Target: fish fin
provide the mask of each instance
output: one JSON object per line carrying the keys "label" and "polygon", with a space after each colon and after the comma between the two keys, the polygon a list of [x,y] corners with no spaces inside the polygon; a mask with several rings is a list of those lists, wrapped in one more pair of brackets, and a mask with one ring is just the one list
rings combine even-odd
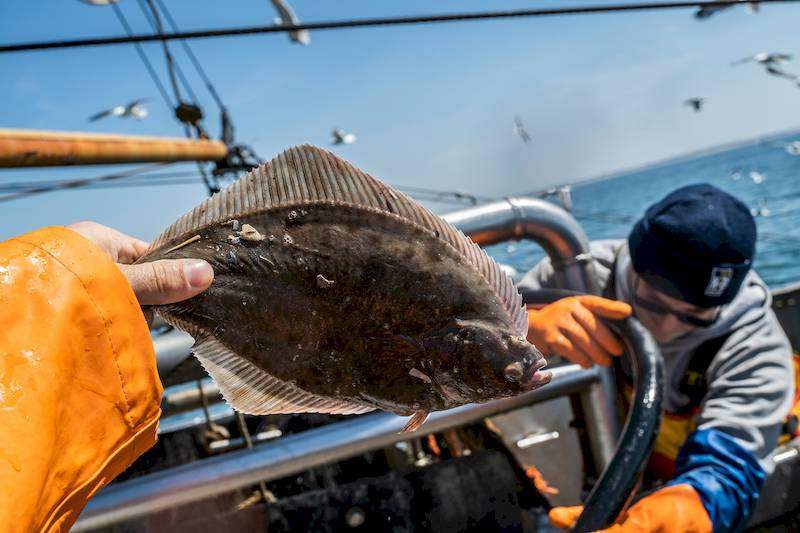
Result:
{"label": "fish fin", "polygon": [[430,413],[428,411],[420,410],[414,413],[404,427],[399,433],[413,432],[420,428],[425,422],[428,418]]}
{"label": "fish fin", "polygon": [[495,291],[521,336],[527,334],[527,317],[521,296],[508,276],[479,246],[450,224],[416,202],[328,151],[312,145],[303,145],[285,150],[267,164],[256,168],[224,190],[207,199],[193,210],[185,214],[153,241],[148,252],[172,241],[182,242],[196,233],[199,228],[254,214],[273,208],[323,202],[354,205],[377,209],[389,216],[394,216],[419,225],[453,247],[476,269]]}
{"label": "fish fin", "polygon": [[310,393],[272,376],[249,361],[231,351],[215,338],[208,336],[196,342],[192,349],[194,354],[219,387],[224,399],[236,410],[243,413],[257,415],[303,413],[349,414],[362,414],[376,409],[367,404],[339,400]]}

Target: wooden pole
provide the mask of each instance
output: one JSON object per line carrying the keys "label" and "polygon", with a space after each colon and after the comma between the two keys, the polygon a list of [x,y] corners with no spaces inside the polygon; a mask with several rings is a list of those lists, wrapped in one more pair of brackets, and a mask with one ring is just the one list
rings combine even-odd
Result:
{"label": "wooden pole", "polygon": [[212,161],[224,158],[227,154],[227,147],[221,141],[158,137],[131,136],[69,132],[5,129],[0,129],[0,168],[115,164],[157,162],[196,161]]}

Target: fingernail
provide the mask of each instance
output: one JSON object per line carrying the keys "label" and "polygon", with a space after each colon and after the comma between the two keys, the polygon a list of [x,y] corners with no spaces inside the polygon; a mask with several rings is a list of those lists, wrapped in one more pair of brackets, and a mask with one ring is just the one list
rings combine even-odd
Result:
{"label": "fingernail", "polygon": [[197,260],[184,264],[184,273],[188,282],[192,288],[205,288],[210,284],[214,276],[213,270],[210,264],[202,260]]}

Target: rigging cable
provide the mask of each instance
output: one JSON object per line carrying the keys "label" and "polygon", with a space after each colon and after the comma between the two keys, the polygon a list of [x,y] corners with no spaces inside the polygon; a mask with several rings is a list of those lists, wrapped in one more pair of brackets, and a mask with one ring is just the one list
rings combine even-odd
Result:
{"label": "rigging cable", "polygon": [[[615,4],[592,6],[578,6],[562,8],[531,9],[449,14],[344,20],[291,25],[263,26],[180,32],[169,34],[132,35],[121,37],[93,38],[0,45],[0,53],[6,53],[24,51],[144,42],[271,33],[282,33],[301,30],[319,30],[408,25],[511,18],[536,17],[624,12],[729,6],[749,4],[751,0],[698,0],[698,1]],[[759,4],[784,3],[796,3],[800,0],[760,0]]]}
{"label": "rigging cable", "polygon": [[[196,171],[185,171],[163,172],[152,174],[137,174],[118,179],[106,185],[113,186],[123,183],[135,183],[149,184],[152,180],[185,179],[191,176],[197,177]],[[56,179],[54,180],[41,180],[0,183],[0,193],[5,193],[25,191],[47,187],[63,188],[64,185],[74,181],[74,179]],[[80,187],[85,188],[91,186],[91,183],[86,183]],[[64,187],[69,190],[72,187]],[[197,183],[196,179],[192,182]]]}
{"label": "rigging cable", "polygon": [[[145,66],[152,80],[156,86],[162,98],[165,102],[170,110],[174,108],[174,107],[162,83],[145,53],[141,44],[137,42],[134,43],[138,54]],[[111,3],[111,5],[124,30],[129,36],[133,35],[132,30],[120,8],[116,3]]]}
{"label": "rigging cable", "polygon": [[71,180],[67,180],[55,186],[34,187],[29,189],[3,196],[0,196],[0,203],[15,200],[34,195],[58,190],[79,188],[89,183],[117,180],[131,176],[144,173],[158,168],[162,168],[168,165],[175,164],[172,162],[162,162],[117,173],[102,176],[94,178]]}
{"label": "rigging cable", "polygon": [[[128,187],[159,185],[170,185],[197,184],[198,180],[189,178],[199,174],[194,171],[179,171],[144,175],[153,168],[146,167],[131,170],[124,172],[88,178],[64,180],[53,180],[33,182],[22,182],[0,183],[0,193],[13,193],[0,196],[0,202],[15,200],[42,193],[80,189],[88,189]],[[476,201],[482,203],[493,200],[474,196],[460,191],[452,191],[400,186],[394,185],[393,187],[417,200],[454,205],[463,205],[467,203],[474,206]],[[156,167],[177,163],[176,162],[153,164]]]}
{"label": "rigging cable", "polygon": [[[227,110],[223,102],[202,66],[185,39],[181,39],[180,41],[186,53],[215,102],[222,111]],[[173,17],[162,0],[156,0],[161,11],[164,15],[174,32],[178,33],[180,31]]]}
{"label": "rigging cable", "polygon": [[[193,103],[197,103],[198,100],[180,66],[175,62],[167,41],[161,41],[170,82],[176,99],[180,105],[183,101],[176,79],[176,73],[186,91],[192,99]],[[138,4],[142,12],[153,30],[160,35],[164,34],[163,26],[158,12],[151,0],[139,0]]]}
{"label": "rigging cable", "polygon": [[[185,136],[189,138],[193,138],[189,125],[181,113],[184,104],[175,77],[175,72],[178,72],[187,91],[193,99],[195,114],[191,123],[198,138],[208,137],[199,122],[202,118],[202,113],[199,107],[197,98],[182,71],[173,58],[166,41],[162,41],[165,58],[173,90],[178,104],[173,110],[177,118],[182,122]],[[163,28],[157,9],[151,0],[139,0],[139,6],[155,31],[160,35],[164,35]],[[220,190],[218,180],[211,178],[202,163],[198,161],[196,165],[206,187],[209,195]],[[150,17],[144,3],[146,1],[150,12]]]}

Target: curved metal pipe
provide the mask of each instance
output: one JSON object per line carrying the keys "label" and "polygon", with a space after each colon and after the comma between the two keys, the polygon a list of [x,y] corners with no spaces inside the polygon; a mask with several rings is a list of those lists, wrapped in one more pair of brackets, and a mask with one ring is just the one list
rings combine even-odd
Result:
{"label": "curved metal pipe", "polygon": [[[380,411],[292,435],[248,449],[206,459],[110,486],[102,490],[89,502],[71,531],[78,532],[104,527],[190,502],[222,494],[240,488],[302,472],[314,467],[386,447],[410,438],[407,433],[400,433],[408,418]],[[549,385],[521,395],[483,404],[471,404],[450,410],[433,413],[414,437],[436,432],[474,422],[507,411],[581,391],[598,381],[597,369],[585,370],[576,365],[568,365],[553,369],[553,379]]]}
{"label": "curved metal pipe", "polygon": [[546,201],[529,198],[509,198],[505,200],[446,214],[442,218],[455,226],[477,243],[483,246],[513,239],[530,239],[536,241],[546,252],[552,260],[558,285],[562,287],[595,294],[598,290],[596,283],[591,258],[588,238],[576,220],[564,210]]}
{"label": "curved metal pipe", "polygon": [[[647,330],[633,317],[622,321],[605,321],[623,340],[626,345],[626,355],[632,368],[634,389],[631,404],[626,421],[612,459],[604,470],[584,503],[584,509],[573,528],[575,532],[591,532],[607,527],[622,512],[634,493],[652,451],[662,421],[662,405],[664,394],[664,367],[659,348]],[[550,303],[563,297],[581,294],[573,291],[547,289],[538,291],[526,290],[522,292],[525,303]]]}
{"label": "curved metal pipe", "polygon": [[193,338],[188,334],[178,330],[173,330],[157,336],[153,339],[153,343],[156,354],[157,368],[159,374],[162,378],[168,374],[191,354],[190,350],[194,342]]}

